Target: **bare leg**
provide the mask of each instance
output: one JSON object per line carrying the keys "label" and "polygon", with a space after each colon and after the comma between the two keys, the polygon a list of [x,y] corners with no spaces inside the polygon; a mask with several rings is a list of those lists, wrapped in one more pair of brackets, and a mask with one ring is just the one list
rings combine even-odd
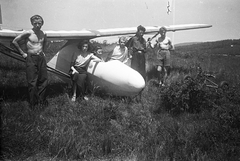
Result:
{"label": "bare leg", "polygon": [[76,95],[77,87],[75,82],[73,82],[73,95],[71,100],[74,102],[76,101]]}
{"label": "bare leg", "polygon": [[82,97],[86,100],[89,98],[84,98],[85,93],[86,92],[85,89],[86,89],[85,86],[85,81],[87,77],[87,75],[85,71],[80,71],[83,73],[76,73],[74,74],[72,79],[73,81],[73,94],[72,101],[75,101],[76,99],[77,94],[77,90],[78,90],[79,96]]}
{"label": "bare leg", "polygon": [[163,75],[164,73],[163,83],[165,84],[167,79],[170,74],[170,67],[169,66],[165,66],[164,68],[164,72]]}
{"label": "bare leg", "polygon": [[164,74],[163,70],[164,70],[162,66],[158,66],[157,69],[158,73],[158,77],[159,85],[161,86],[162,85],[164,80],[163,79],[163,74]]}
{"label": "bare leg", "polygon": [[165,85],[167,77],[167,72],[165,66],[163,69],[163,85]]}

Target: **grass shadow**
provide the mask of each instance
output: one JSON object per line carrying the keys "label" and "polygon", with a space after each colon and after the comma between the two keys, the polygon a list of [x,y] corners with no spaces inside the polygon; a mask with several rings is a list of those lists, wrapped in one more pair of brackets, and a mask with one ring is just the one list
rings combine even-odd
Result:
{"label": "grass shadow", "polygon": [[5,100],[14,100],[12,101],[21,100],[26,100],[28,96],[28,90],[26,86],[13,87],[9,86],[3,86],[5,87],[0,87],[0,99]]}

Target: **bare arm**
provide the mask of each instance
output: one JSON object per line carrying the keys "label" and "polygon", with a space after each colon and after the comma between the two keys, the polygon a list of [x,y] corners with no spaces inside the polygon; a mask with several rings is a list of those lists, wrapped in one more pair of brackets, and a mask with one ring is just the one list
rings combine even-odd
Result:
{"label": "bare arm", "polygon": [[71,74],[78,73],[78,72],[74,67],[75,61],[77,57],[75,52],[72,56],[71,64],[70,64],[72,72]]}
{"label": "bare arm", "polygon": [[19,44],[19,41],[27,39],[30,35],[31,33],[27,31],[25,32],[24,32],[16,37],[13,41],[14,46],[17,48],[21,55],[25,58],[27,57],[27,53],[25,53],[22,49]]}
{"label": "bare arm", "polygon": [[169,50],[173,49],[173,46],[171,41],[169,37]]}
{"label": "bare arm", "polygon": [[91,56],[91,57],[94,62],[101,62],[102,60],[96,56],[94,55]]}
{"label": "bare arm", "polygon": [[45,32],[44,37],[43,48],[42,49],[45,54],[46,51],[48,46],[47,35]]}

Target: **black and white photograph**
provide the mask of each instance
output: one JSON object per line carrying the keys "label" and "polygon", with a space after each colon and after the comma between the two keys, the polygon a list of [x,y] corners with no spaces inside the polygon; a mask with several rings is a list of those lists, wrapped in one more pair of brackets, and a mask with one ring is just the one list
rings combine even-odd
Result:
{"label": "black and white photograph", "polygon": [[1,131],[0,160],[7,161],[236,161],[240,160],[240,8],[240,0],[40,0],[0,0],[0,87]]}

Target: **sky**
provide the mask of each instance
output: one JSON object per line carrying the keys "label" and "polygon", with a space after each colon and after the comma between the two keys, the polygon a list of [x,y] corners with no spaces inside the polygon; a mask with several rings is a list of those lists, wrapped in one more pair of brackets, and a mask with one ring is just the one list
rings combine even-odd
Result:
{"label": "sky", "polygon": [[[17,30],[22,29],[27,30],[32,28],[29,18],[33,15],[38,14],[42,16],[44,20],[43,30],[61,30],[102,29],[128,27],[137,27],[138,25],[149,26],[163,26],[185,24],[208,24],[213,26],[211,28],[199,29],[173,32],[166,33],[172,40],[174,44],[189,42],[205,42],[229,39],[240,39],[240,0],[41,0],[0,0],[2,15],[2,28],[8,28]],[[167,9],[168,1],[170,4],[171,13],[167,15]],[[117,41],[118,38],[112,38],[107,41]],[[151,35],[147,35],[147,37],[151,37]]]}

